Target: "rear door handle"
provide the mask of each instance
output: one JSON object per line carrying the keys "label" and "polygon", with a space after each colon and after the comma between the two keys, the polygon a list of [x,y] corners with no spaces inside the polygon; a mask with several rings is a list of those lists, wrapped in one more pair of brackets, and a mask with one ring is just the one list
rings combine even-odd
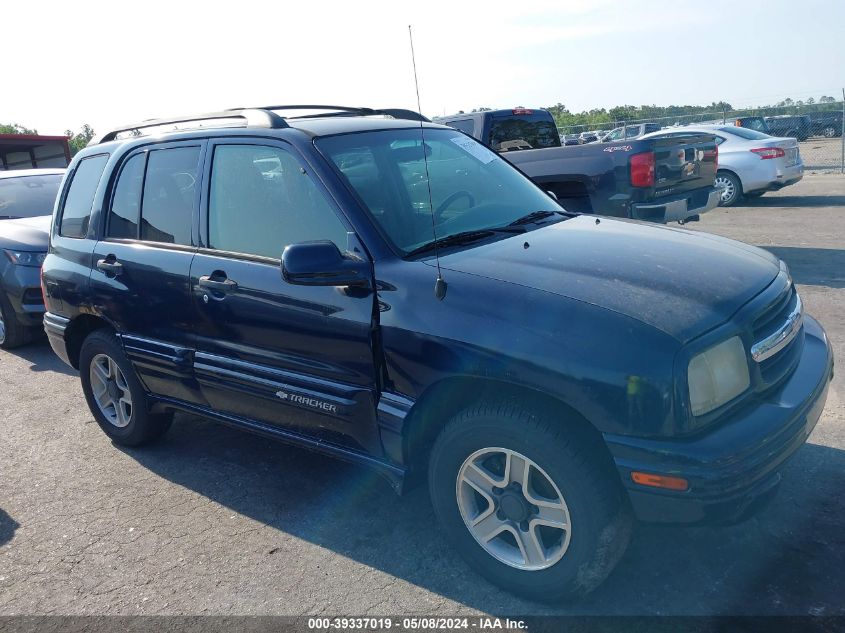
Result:
{"label": "rear door handle", "polygon": [[97,264],[97,268],[108,275],[116,277],[123,273],[123,265],[117,261],[114,255],[108,255],[106,258],[98,260]]}
{"label": "rear door handle", "polygon": [[215,292],[226,293],[234,291],[238,288],[238,284],[234,280],[228,279],[214,279],[209,276],[201,276],[198,280],[198,286]]}

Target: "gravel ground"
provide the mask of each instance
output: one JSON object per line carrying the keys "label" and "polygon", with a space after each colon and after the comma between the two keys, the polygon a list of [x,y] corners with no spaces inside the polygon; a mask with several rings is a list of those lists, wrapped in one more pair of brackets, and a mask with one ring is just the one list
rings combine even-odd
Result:
{"label": "gravel ground", "polygon": [[[113,447],[87,411],[76,374],[62,365],[44,343],[10,353],[0,352],[0,405],[3,439],[0,443],[0,614],[465,614],[477,612],[532,614],[845,614],[845,570],[845,385],[841,370],[833,383],[826,410],[813,436],[784,469],[784,483],[777,498],[760,516],[731,528],[640,527],[624,560],[604,586],[582,602],[553,608],[525,602],[497,590],[471,572],[445,545],[422,489],[397,499],[386,484],[367,471],[184,415],[160,445],[139,451]],[[768,248],[789,263],[808,310],[825,325],[840,360],[845,352],[845,176],[808,176],[802,183],[739,207],[711,212],[692,228],[725,235]]]}

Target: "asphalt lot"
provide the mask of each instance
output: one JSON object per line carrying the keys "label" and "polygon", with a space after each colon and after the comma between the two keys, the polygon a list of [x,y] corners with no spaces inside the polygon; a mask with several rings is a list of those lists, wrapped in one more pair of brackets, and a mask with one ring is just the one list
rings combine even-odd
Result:
{"label": "asphalt lot", "polygon": [[[779,496],[759,517],[731,528],[664,528],[640,526],[621,565],[600,589],[580,603],[551,607],[520,601],[479,579],[443,542],[423,489],[397,499],[387,484],[365,470],[183,415],[162,443],[151,448],[126,450],[112,446],[88,413],[75,373],[63,366],[44,343],[0,355],[0,615],[23,614],[452,614],[478,612],[502,614],[845,614],[845,371],[837,372],[823,417],[808,444],[788,463]],[[711,212],[694,227],[766,247],[789,263],[806,306],[825,326],[840,360],[845,357],[845,176],[819,175],[739,207]]]}

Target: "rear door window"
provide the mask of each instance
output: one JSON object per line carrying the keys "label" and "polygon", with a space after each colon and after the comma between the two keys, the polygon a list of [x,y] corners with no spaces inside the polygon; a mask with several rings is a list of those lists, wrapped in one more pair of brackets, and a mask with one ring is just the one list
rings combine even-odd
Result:
{"label": "rear door window", "polygon": [[145,241],[191,245],[191,229],[197,189],[200,146],[159,149],[150,152],[144,182],[141,212],[141,223],[140,238]]}
{"label": "rear door window", "polygon": [[102,154],[81,160],[75,171],[65,199],[59,231],[60,236],[76,238],[83,238],[87,235],[94,198],[99,182],[109,157],[108,154]]}

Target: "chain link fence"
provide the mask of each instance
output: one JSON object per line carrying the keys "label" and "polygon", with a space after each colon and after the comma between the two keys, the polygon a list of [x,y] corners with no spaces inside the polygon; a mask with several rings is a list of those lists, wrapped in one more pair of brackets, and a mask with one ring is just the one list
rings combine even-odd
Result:
{"label": "chain link fence", "polygon": [[845,172],[845,137],[843,133],[843,122],[845,118],[845,101],[834,101],[825,103],[726,110],[691,114],[619,121],[588,125],[560,126],[559,130],[562,138],[568,144],[600,141],[603,136],[620,127],[629,127],[629,137],[633,130],[630,126],[645,124],[655,124],[663,128],[676,128],[696,124],[740,125],[764,131],[774,136],[794,137],[798,139],[800,151],[807,170]]}

